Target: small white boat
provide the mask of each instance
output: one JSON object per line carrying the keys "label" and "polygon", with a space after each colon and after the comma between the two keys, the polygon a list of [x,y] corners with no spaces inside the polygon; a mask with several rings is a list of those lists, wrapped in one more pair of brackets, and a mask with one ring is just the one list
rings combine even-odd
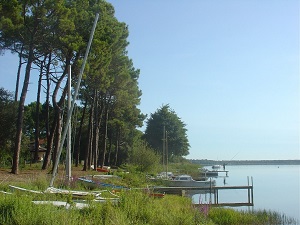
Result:
{"label": "small white boat", "polygon": [[82,197],[91,196],[96,197],[94,198],[100,197],[101,192],[93,192],[81,191],[77,191],[61,189],[56,188],[52,187],[48,187],[44,192],[44,193],[59,194],[72,195],[74,197]]}
{"label": "small white boat", "polygon": [[156,178],[159,179],[173,179],[175,177],[173,173],[171,172],[162,172],[158,174],[157,174]]}
{"label": "small white boat", "polygon": [[121,177],[114,175],[98,174],[100,175],[89,175],[85,176],[85,178],[90,179],[96,178],[97,179],[121,179]]}
{"label": "small white boat", "polygon": [[212,169],[217,170],[221,169],[223,167],[220,165],[214,165],[213,164]]}
{"label": "small white boat", "polygon": [[217,181],[213,180],[197,181],[193,179],[190,175],[178,175],[180,176],[176,176],[174,180],[169,181],[169,186],[174,187],[206,187],[215,186]]}
{"label": "small white boat", "polygon": [[203,177],[218,177],[218,171],[216,170],[209,170],[205,168],[199,168],[200,176]]}

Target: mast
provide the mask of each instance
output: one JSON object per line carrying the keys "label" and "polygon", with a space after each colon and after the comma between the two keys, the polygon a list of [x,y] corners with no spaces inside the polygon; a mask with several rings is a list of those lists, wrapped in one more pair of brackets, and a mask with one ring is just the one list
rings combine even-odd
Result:
{"label": "mast", "polygon": [[74,107],[75,103],[75,101],[77,98],[82,77],[87,59],[91,45],[96,27],[98,21],[99,15],[99,13],[96,13],[96,14],[90,37],[85,54],[82,66],[81,67],[79,75],[77,84],[76,86],[74,95],[71,107],[68,112],[67,117],[66,125],[63,132],[61,141],[54,166],[52,174],[52,177],[50,181],[50,187],[53,187],[54,180],[56,176],[57,172],[58,165],[61,153],[62,153],[63,144],[66,138],[66,136],[68,129],[70,121]]}
{"label": "mast", "polygon": [[165,146],[166,152],[166,169],[167,179],[168,177],[168,133],[169,132],[165,131],[165,140],[166,148]]}
{"label": "mast", "polygon": [[[71,144],[71,119],[68,124],[65,126],[68,126],[68,131],[67,146],[66,163],[66,176],[68,183],[71,179]],[[68,107],[68,111],[70,110],[71,106],[71,65],[69,65],[68,72]]]}
{"label": "mast", "polygon": [[[163,170],[165,171],[166,170],[165,167],[166,161],[165,163],[166,159],[166,138],[165,133],[166,135],[165,128],[165,124],[163,127]],[[167,179],[167,175],[166,173],[166,177]]]}

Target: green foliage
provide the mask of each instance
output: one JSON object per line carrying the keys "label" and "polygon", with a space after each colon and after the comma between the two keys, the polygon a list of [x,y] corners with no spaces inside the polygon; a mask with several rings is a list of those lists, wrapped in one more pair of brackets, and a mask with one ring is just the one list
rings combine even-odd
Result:
{"label": "green foliage", "polygon": [[173,156],[183,156],[188,155],[189,151],[188,151],[190,146],[188,142],[187,133],[186,135],[187,130],[185,127],[185,125],[173,110],[170,109],[169,105],[165,105],[158,109],[155,113],[151,114],[150,118],[148,119],[144,137],[151,147],[161,154],[163,151],[164,126],[166,133],[166,137],[169,159]]}
{"label": "green foliage", "polygon": [[1,126],[0,131],[0,165],[4,166],[11,163],[12,156],[11,154],[11,150],[13,143],[13,139],[15,131],[15,127],[16,115],[17,104],[13,101],[13,94],[3,88],[0,88],[0,122]]}
{"label": "green foliage", "polygon": [[[40,130],[39,138],[41,139],[46,137],[46,118],[47,120],[46,111],[46,104],[39,104],[39,113],[40,114],[36,115],[36,102],[31,102],[31,103],[25,106],[24,109],[24,120],[23,133],[31,140],[35,139],[34,138],[35,124],[36,118],[40,117],[39,118],[39,132]],[[53,110],[51,106],[50,109],[50,117],[53,113]]]}
{"label": "green foliage", "polygon": [[157,172],[157,168],[160,161],[160,156],[158,155],[150,148],[144,143],[141,141],[136,141],[133,146],[129,156],[129,163],[130,163],[136,166],[137,171],[144,172],[152,173],[153,172]]}
{"label": "green foliage", "polygon": [[167,170],[171,171],[176,174],[188,174],[192,176],[197,177],[199,176],[199,165],[193,164],[187,161],[183,161],[185,162],[171,163],[169,163],[168,167],[170,168]]}
{"label": "green foliage", "polygon": [[[30,71],[36,66],[39,70],[42,77],[49,81],[54,80],[55,86],[53,91],[51,86],[43,85],[52,97],[52,104],[57,116],[62,111],[64,99],[59,100],[59,95],[64,88],[66,71],[67,66],[72,64],[72,82],[77,84],[78,74],[83,62],[83,58],[90,35],[96,12],[100,12],[100,19],[97,24],[91,50],[88,58],[79,98],[87,103],[87,108],[93,110],[95,121],[91,130],[96,131],[95,126],[106,126],[103,121],[108,121],[108,132],[100,128],[100,133],[94,135],[100,137],[99,146],[104,146],[103,140],[109,140],[101,137],[108,133],[110,144],[106,148],[110,147],[109,154],[113,155],[111,163],[118,165],[126,160],[128,149],[133,145],[132,137],[135,133],[136,127],[141,126],[145,117],[136,106],[140,103],[141,92],[138,87],[139,70],[134,68],[132,61],[127,55],[127,51],[129,30],[126,24],[118,21],[114,14],[114,9],[112,5],[105,1],[75,0],[67,1],[63,0],[25,1],[9,0],[11,1],[2,0],[0,6],[0,50],[16,53],[20,56],[20,69],[23,63],[27,63],[25,77],[29,80],[23,81],[24,88],[30,81]],[[39,115],[35,115],[35,102],[25,107],[25,115],[23,115],[23,102],[19,109],[20,121],[24,122],[22,127],[18,127],[18,136],[22,128],[26,136],[32,138],[36,129],[36,118],[40,118],[40,138],[46,135],[46,127],[49,123],[49,130],[58,136],[60,131],[56,132],[54,128],[61,117],[54,117],[50,111],[50,118],[46,117],[45,107],[41,108]],[[98,152],[92,155],[100,155],[104,157],[107,149],[101,149],[104,153]],[[104,109],[109,111],[108,120],[103,113]],[[79,143],[91,143],[90,140],[78,140]],[[98,98],[95,105],[91,100],[91,96]],[[22,93],[23,97],[19,99],[25,102],[26,93]],[[80,159],[85,158],[85,152],[81,152]],[[8,156],[1,154],[6,162]],[[82,121],[83,126],[88,126],[87,122]],[[87,127],[83,127],[82,131],[88,131]],[[89,137],[86,133],[79,137]],[[14,150],[20,154],[19,147]],[[14,163],[14,171],[18,170]],[[89,146],[84,146],[85,151]],[[14,158],[14,162],[20,161]],[[95,97],[91,94],[96,92]],[[63,71],[61,74],[56,71]]]}
{"label": "green foliage", "polygon": [[22,14],[20,14],[21,8],[21,4],[19,4],[19,1],[15,0],[1,0],[0,9],[0,30],[6,32],[0,32],[0,51],[9,47],[13,43],[14,43],[17,37],[18,30],[21,26],[22,28],[23,21]]}

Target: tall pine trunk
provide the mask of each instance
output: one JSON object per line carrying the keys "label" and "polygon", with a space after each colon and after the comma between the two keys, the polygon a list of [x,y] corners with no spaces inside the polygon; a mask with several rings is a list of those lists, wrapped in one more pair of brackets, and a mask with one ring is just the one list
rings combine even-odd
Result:
{"label": "tall pine trunk", "polygon": [[97,168],[98,164],[97,162],[98,154],[98,150],[99,132],[99,127],[96,125],[98,125],[99,117],[98,111],[99,109],[98,105],[99,105],[97,90],[94,91],[95,102],[93,106],[94,108],[94,118],[93,129],[92,129],[94,134],[93,135],[93,141],[92,156],[94,168]]}
{"label": "tall pine trunk", "polygon": [[106,149],[107,143],[107,137],[108,121],[108,104],[105,110],[105,116],[104,120],[105,124],[104,128],[106,129],[104,129],[103,144],[102,160],[101,164],[102,168],[105,164]]}
{"label": "tall pine trunk", "polygon": [[20,79],[22,64],[23,64],[22,59],[23,49],[23,45],[22,45],[19,55],[19,63],[18,67],[17,76],[15,90],[15,101],[17,101],[18,97],[18,92]]}
{"label": "tall pine trunk", "polygon": [[50,107],[50,78],[49,76],[50,72],[50,68],[52,57],[52,53],[50,50],[50,53],[48,57],[48,61],[46,75],[46,85],[47,83],[46,90],[46,119],[45,123],[46,129],[47,147],[42,167],[43,171],[44,170],[49,167],[50,161],[50,157],[52,149],[53,143],[53,138],[51,137],[50,128],[50,116],[49,118],[50,112],[49,113]]}
{"label": "tall pine trunk", "polygon": [[33,61],[34,49],[33,40],[31,40],[31,45],[30,43],[29,49],[28,62],[27,62],[25,74],[23,86],[19,103],[18,110],[17,126],[16,133],[14,150],[13,163],[11,172],[14,174],[19,174],[19,165],[21,146],[22,137],[22,133],[24,114],[24,108],[27,92],[30,79],[30,75],[32,63]]}
{"label": "tall pine trunk", "polygon": [[85,114],[87,106],[87,100],[86,100],[84,105],[82,115],[81,117],[79,129],[75,139],[74,154],[75,167],[78,167],[80,158],[80,149],[81,141],[82,129],[84,122]]}
{"label": "tall pine trunk", "polygon": [[119,148],[120,138],[121,128],[119,128],[117,129],[116,140],[116,144],[115,149],[116,147],[115,152],[115,166],[119,165],[118,164],[118,160]]}
{"label": "tall pine trunk", "polygon": [[[85,158],[83,170],[85,171],[90,170],[91,166],[92,156],[93,132],[94,114],[95,96],[93,96],[93,101],[90,109],[89,116],[88,132],[88,136],[87,145],[85,153]],[[96,170],[97,165],[94,165],[94,169]]]}

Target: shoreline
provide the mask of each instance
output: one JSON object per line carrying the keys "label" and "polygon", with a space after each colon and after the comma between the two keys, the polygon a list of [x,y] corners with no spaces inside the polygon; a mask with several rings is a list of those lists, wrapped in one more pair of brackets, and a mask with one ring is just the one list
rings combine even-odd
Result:
{"label": "shoreline", "polygon": [[300,165],[300,160],[217,160],[199,159],[189,159],[190,162],[195,164],[199,164],[203,166],[222,165],[266,165]]}

